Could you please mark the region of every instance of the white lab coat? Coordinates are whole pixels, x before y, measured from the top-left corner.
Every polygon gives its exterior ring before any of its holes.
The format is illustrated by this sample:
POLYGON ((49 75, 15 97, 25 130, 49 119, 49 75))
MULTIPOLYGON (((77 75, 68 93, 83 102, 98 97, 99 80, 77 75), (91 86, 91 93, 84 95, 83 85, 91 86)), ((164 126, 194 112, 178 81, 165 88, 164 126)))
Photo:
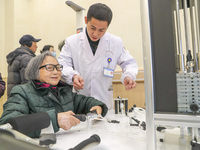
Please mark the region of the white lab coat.
POLYGON ((109 109, 113 107, 113 97, 112 82, 112 78, 104 76, 103 71, 103 67, 108 67, 111 69, 115 70, 117 63, 122 69, 123 73, 121 79, 123 83, 125 76, 130 76, 134 81, 138 72, 138 67, 136 62, 133 57, 129 53, 129 52, 124 49, 122 41, 119 37, 113 35, 106 32, 99 42, 95 55, 93 55, 85 30, 78 34, 70 36, 65 40, 65 44, 62 49, 59 57, 58 58, 59 63, 64 66, 62 73, 62 77, 68 82, 66 83, 72 84, 72 78, 76 73, 82 76, 84 80, 84 89, 79 91, 79 93, 87 96, 91 96, 103 102, 107 105, 109 109), (111 58, 112 60, 108 66, 107 58, 111 58))

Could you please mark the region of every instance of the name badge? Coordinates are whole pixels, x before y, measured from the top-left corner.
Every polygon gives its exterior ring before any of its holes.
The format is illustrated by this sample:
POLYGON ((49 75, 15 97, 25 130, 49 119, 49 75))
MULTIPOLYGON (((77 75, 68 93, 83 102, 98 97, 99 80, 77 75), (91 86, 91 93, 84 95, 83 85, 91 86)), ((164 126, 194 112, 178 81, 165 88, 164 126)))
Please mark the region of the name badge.
POLYGON ((104 66, 103 72, 104 76, 112 78, 114 77, 114 70, 113 69, 105 68, 104 66))

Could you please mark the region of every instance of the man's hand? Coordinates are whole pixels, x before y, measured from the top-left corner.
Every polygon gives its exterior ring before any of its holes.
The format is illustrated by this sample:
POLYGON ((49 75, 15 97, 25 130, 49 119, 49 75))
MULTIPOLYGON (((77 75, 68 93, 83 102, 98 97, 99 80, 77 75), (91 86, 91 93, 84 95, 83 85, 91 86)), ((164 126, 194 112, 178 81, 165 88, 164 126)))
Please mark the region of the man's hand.
POLYGON ((76 74, 76 75, 73 76, 73 85, 76 90, 83 89, 84 83, 84 81, 82 77, 81 76, 76 74))
POLYGON ((126 90, 129 90, 135 88, 137 85, 138 84, 134 81, 133 81, 131 77, 127 76, 126 78, 125 76, 124 82, 126 90))
POLYGON ((57 116, 57 120, 59 127, 65 130, 69 130, 71 127, 76 125, 80 123, 80 122, 81 121, 72 115, 76 115, 71 111, 69 111, 67 112, 58 113, 57 116))
POLYGON ((99 116, 100 115, 102 114, 102 108, 99 106, 95 106, 91 108, 90 111, 91 111, 95 110, 99 116))

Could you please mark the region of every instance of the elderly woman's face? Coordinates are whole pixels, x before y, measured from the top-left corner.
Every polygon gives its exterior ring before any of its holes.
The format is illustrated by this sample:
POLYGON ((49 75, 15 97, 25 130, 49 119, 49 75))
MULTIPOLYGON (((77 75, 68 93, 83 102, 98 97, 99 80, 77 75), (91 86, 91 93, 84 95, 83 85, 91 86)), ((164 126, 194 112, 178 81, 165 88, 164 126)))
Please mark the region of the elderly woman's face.
POLYGON ((47 65, 46 67, 42 67, 39 71, 40 76, 40 80, 41 82, 45 82, 52 85, 57 85, 61 78, 61 71, 58 71, 53 65, 57 65, 58 65, 58 61, 53 57, 51 56, 47 56, 44 60, 41 66, 47 65), (45 68, 49 67, 50 67, 51 70, 52 68, 52 66, 54 67, 52 71, 48 71, 50 70, 45 68))

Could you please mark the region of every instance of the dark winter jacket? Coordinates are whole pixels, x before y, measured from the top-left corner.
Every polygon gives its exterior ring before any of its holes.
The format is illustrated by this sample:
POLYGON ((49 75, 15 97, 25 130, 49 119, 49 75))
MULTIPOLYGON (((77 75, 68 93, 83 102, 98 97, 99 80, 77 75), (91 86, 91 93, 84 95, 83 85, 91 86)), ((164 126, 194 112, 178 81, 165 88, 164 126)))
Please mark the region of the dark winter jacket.
MULTIPOLYGON (((46 87, 38 84, 36 81, 32 81, 31 83, 27 83, 22 85, 15 86, 12 90, 9 98, 6 102, 3 107, 4 109, 2 116, 0 119, 0 124, 5 124, 7 121, 9 119, 24 115, 40 112, 44 112, 44 111, 48 113, 51 119, 55 133, 56 132, 60 129, 59 128, 57 121, 57 113, 69 111, 71 110, 72 111, 76 114, 84 114, 88 113, 93 106, 101 106, 102 108, 102 116, 105 116, 108 110, 107 106, 102 102, 95 99, 95 98, 77 94, 72 92, 71 87, 69 86, 65 83, 61 81, 59 83, 57 87, 57 95, 59 96, 55 96, 50 87, 46 87)), ((34 137, 38 137, 40 133, 35 133, 28 136, 34 137)))
POLYGON ((28 47, 22 46, 16 49, 12 52, 10 53, 6 56, 8 65, 8 70, 7 87, 7 94, 9 97, 9 94, 12 88, 16 85, 26 83, 27 81, 24 76, 25 70, 26 67, 28 63, 35 55, 28 47))
POLYGON ((0 74, 0 97, 4 95, 5 87, 5 83, 2 78, 1 73, 0 74))

